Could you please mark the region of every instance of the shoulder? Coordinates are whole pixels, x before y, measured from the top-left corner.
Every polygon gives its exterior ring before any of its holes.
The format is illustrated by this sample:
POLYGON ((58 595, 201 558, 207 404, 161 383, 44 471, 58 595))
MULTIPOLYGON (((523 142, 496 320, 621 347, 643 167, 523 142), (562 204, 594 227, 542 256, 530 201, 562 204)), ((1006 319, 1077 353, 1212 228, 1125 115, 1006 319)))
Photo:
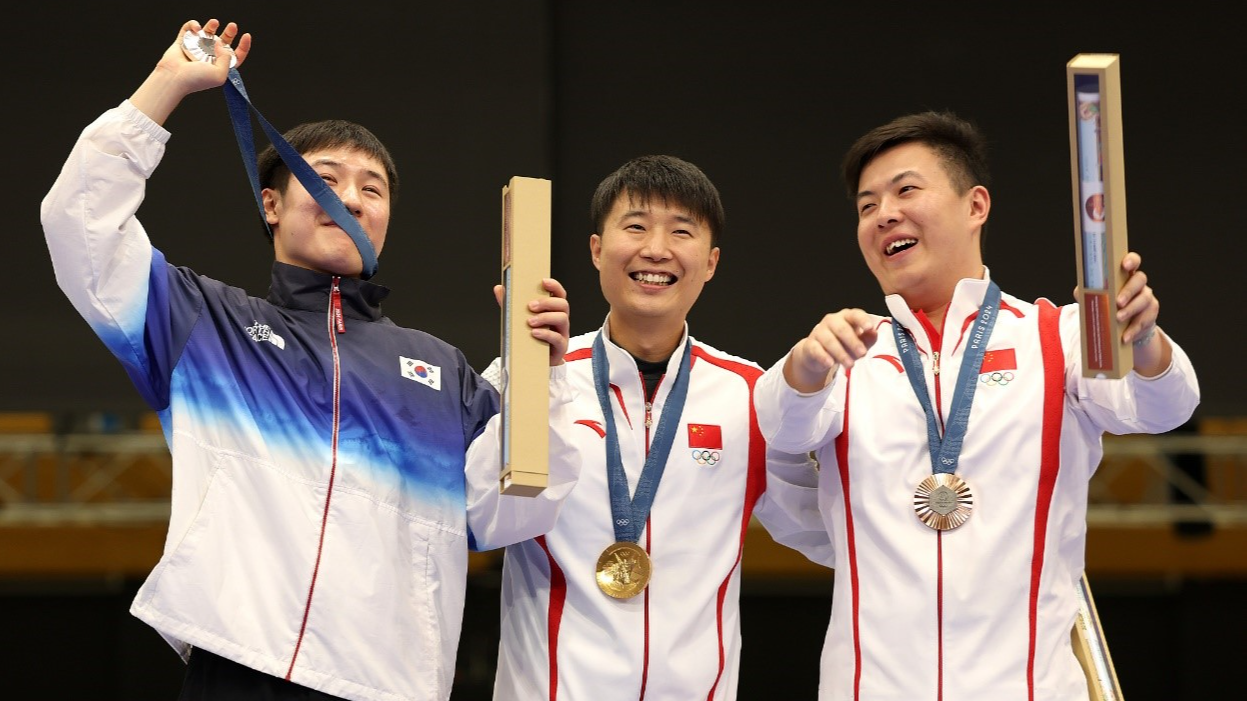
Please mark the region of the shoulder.
MULTIPOLYGON (((236 307, 273 306, 265 300, 250 294, 244 289, 196 272, 191 267, 175 265, 166 261, 167 278, 170 294, 176 297, 179 293, 200 296, 207 300, 220 300, 216 303, 236 307)), ((153 252, 160 253, 154 247, 153 252)))
POLYGON ((402 357, 412 353, 420 360, 445 366, 454 366, 466 369, 472 369, 463 352, 457 347, 425 331, 395 324, 386 316, 371 324, 374 328, 387 329, 393 336, 391 341, 402 357))
POLYGON ((763 371, 762 367, 755 361, 723 351, 715 347, 700 341, 690 335, 690 342, 694 345, 691 352, 694 359, 694 370, 700 365, 704 368, 711 367, 743 377, 753 382, 763 371))
POLYGON ((591 358, 592 346, 599 331, 594 329, 594 331, 577 335, 570 338, 567 350, 564 357, 565 362, 571 363, 577 361, 588 360, 591 358))

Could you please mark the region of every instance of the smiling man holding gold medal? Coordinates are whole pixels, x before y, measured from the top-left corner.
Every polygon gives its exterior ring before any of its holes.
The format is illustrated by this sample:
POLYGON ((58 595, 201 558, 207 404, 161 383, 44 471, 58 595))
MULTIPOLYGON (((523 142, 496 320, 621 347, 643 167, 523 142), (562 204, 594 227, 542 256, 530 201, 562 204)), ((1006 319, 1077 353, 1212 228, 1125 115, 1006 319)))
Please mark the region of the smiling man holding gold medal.
POLYGON ((1078 306, 1025 301, 1002 293, 983 263, 980 243, 990 209, 985 141, 974 126, 950 113, 927 112, 898 118, 863 135, 844 159, 844 179, 858 212, 858 246, 884 292, 890 318, 850 308, 827 316, 758 382, 757 407, 764 435, 783 450, 816 450, 820 460, 820 507, 837 556, 833 609, 821 663, 820 699, 894 701, 920 699, 1069 701, 1088 698, 1088 683, 1070 646, 1083 568, 1088 482, 1100 459, 1102 433, 1163 432, 1184 423, 1200 401, 1196 376, 1184 352, 1156 327, 1159 304, 1133 252, 1119 262, 1127 280, 1115 296, 1123 343, 1134 343, 1134 370, 1121 379, 1086 378, 1082 373, 1078 306))
POLYGON ((507 547, 503 571, 501 637, 494 701, 689 699, 735 700, 741 645, 739 597, 742 548, 751 517, 756 516, 776 541, 798 549, 816 562, 830 562, 829 543, 818 516, 815 467, 805 454, 790 456, 770 451, 753 418, 751 395, 761 367, 702 343, 689 334, 686 316, 717 269, 724 215, 717 189, 698 167, 678 158, 661 155, 633 158, 600 183, 592 200, 590 250, 610 311, 601 329, 572 338, 566 356, 568 377, 577 391, 573 437, 585 462, 554 528, 542 537, 507 547))

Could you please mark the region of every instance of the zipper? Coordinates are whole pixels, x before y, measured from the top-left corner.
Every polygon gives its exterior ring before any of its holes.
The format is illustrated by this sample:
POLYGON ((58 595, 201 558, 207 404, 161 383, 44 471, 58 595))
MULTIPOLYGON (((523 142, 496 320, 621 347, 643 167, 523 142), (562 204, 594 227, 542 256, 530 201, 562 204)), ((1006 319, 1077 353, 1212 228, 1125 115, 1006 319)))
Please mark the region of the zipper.
POLYGON ((340 276, 334 276, 332 280, 331 295, 331 316, 337 333, 342 334, 346 332, 344 318, 341 305, 340 276))
POLYGON ((309 584, 301 622, 287 671, 284 678, 290 682, 306 632, 323 553, 324 538, 330 511, 330 506, 336 475, 341 414, 341 372, 340 357, 336 334, 345 333, 345 325, 341 307, 340 276, 333 276, 331 285, 330 306, 328 312, 328 339, 331 352, 333 371, 332 416, 330 468, 315 559, 309 584))

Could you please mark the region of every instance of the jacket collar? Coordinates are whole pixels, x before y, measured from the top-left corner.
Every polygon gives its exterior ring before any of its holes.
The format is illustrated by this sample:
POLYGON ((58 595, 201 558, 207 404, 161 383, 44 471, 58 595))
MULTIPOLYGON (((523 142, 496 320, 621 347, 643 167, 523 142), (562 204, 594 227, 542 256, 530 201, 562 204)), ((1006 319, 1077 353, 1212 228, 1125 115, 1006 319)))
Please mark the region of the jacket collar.
MULTIPOLYGON (((944 329, 958 329, 965 316, 977 314, 985 296, 991 279, 989 269, 984 265, 982 278, 963 278, 957 284, 944 317, 944 329), (956 320, 957 326, 949 326, 951 320, 956 320)), ((887 307, 892 316, 906 328, 915 329, 921 327, 915 313, 900 294, 892 294, 885 297, 887 307)))
MULTIPOLYGON (((296 310, 313 311, 323 311, 328 308, 332 279, 331 275, 275 261, 272 270, 271 284, 267 300, 275 305, 296 310)), ((349 318, 376 321, 383 318, 380 304, 390 293, 389 288, 355 278, 341 277, 339 283, 343 314, 349 318)))
MULTIPOLYGON (((601 329, 610 369, 609 375, 610 383, 618 385, 635 380, 638 376, 639 371, 635 359, 630 352, 615 344, 610 337, 610 322, 609 313, 601 329)), ((678 364, 684 353, 684 347, 690 340, 687 320, 684 325, 684 332, 681 340, 668 359, 666 376, 673 379, 678 371, 678 364)), ((672 382, 663 382, 659 389, 660 393, 669 388, 672 382)))

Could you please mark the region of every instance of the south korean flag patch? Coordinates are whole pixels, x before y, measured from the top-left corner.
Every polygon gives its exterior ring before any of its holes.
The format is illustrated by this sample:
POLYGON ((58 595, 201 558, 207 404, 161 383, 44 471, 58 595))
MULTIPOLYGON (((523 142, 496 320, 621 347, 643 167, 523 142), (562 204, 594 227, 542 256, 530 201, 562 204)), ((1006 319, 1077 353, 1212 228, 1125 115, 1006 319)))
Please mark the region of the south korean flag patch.
POLYGON ((440 391, 441 387, 440 374, 440 367, 433 365, 421 360, 400 356, 400 371, 403 377, 412 380, 436 390, 440 391))

